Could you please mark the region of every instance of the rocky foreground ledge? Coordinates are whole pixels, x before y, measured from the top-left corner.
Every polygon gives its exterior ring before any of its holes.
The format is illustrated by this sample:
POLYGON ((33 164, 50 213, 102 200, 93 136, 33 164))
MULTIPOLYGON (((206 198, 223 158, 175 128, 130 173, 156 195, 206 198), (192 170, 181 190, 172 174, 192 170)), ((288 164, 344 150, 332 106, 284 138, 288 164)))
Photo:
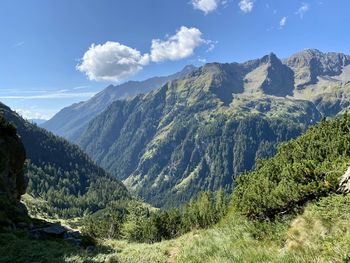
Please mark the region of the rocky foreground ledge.
POLYGON ((27 185, 24 174, 24 170, 26 155, 24 147, 16 132, 16 128, 4 120, 0 114, 0 209, 0 230, 7 232, 23 232, 31 238, 36 239, 62 239, 76 246, 81 246, 86 247, 93 244, 93 239, 83 236, 80 232, 61 225, 61 223, 51 223, 43 220, 31 218, 25 206, 21 201, 21 196, 25 194, 27 185))
POLYGON ((51 223, 46 221, 34 219, 32 222, 19 222, 8 227, 6 229, 10 231, 24 230, 24 231, 28 232, 29 236, 34 239, 63 239, 69 242, 74 245, 78 246, 82 246, 84 238, 79 231, 76 231, 66 226, 62 226, 59 222, 55 223, 51 223))

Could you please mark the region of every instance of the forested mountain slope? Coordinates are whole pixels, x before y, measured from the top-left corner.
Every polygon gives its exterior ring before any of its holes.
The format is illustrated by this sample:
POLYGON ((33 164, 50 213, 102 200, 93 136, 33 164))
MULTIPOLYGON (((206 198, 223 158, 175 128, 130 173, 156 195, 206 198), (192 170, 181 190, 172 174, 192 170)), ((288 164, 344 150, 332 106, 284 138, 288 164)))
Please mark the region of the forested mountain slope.
MULTIPOLYGON (((170 82, 162 88, 145 95, 140 95, 130 101, 117 101, 90 123, 85 133, 80 138, 78 143, 89 155, 105 168, 124 182, 149 202, 157 206, 176 205, 188 199, 199 191, 207 189, 214 190, 223 187, 229 190, 232 185, 232 175, 251 169, 254 165, 255 159, 271 155, 278 143, 299 135, 306 125, 312 124, 322 117, 311 102, 271 97, 238 97, 236 103, 229 104, 235 94, 244 92, 243 82, 238 75, 244 73, 238 64, 210 64, 189 74, 185 79, 170 82)), ((267 57, 260 63, 269 63, 269 57, 267 57)))
POLYGON ((184 78, 169 82, 161 88, 144 95, 140 95, 131 100, 117 101, 89 123, 88 127, 76 141, 92 158, 148 201, 157 206, 170 206, 179 204, 193 196, 200 190, 216 190, 221 187, 231 189, 233 182, 232 177, 253 168, 256 159, 270 156, 274 153, 276 145, 281 142, 297 136, 308 126, 319 122, 322 116, 334 116, 349 107, 350 75, 347 70, 350 66, 350 56, 338 53, 323 53, 317 50, 309 49, 296 54, 282 61, 272 53, 261 58, 243 63, 233 63, 229 64, 211 63, 191 72, 184 78))
POLYGON ((69 143, 65 140, 56 136, 51 133, 28 122, 23 119, 4 104, 0 104, 0 114, 8 121, 12 123, 17 127, 17 131, 24 145, 26 151, 28 162, 28 168, 27 175, 29 179, 27 192, 33 196, 47 201, 47 207, 46 212, 65 217, 81 216, 85 212, 93 212, 105 207, 108 202, 124 199, 129 197, 128 192, 123 184, 108 174, 101 168, 96 165, 91 159, 76 146, 69 143))

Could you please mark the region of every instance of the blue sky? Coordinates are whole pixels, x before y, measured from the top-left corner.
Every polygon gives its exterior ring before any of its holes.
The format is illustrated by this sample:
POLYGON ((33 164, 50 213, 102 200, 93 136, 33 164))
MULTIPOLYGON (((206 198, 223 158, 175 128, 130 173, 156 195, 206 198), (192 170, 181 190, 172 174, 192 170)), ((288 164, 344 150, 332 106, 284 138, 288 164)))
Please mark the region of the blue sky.
POLYGON ((129 79, 140 80, 156 75, 164 75, 176 72, 188 64, 201 65, 206 62, 238 62, 260 57, 270 52, 275 52, 281 59, 305 48, 316 48, 322 51, 337 51, 350 54, 350 32, 349 0, 254 0, 76 0, 0 0, 0 100, 28 118, 49 118, 63 107, 79 101, 85 100, 111 83, 120 83, 129 79))

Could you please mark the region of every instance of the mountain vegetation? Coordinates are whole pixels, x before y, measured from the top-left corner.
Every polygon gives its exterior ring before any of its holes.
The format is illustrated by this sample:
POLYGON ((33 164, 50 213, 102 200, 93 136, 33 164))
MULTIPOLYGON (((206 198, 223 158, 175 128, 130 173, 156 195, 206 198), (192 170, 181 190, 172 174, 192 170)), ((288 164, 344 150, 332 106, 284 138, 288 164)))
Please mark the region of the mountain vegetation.
POLYGON ((189 202, 180 209, 164 210, 156 210, 146 206, 142 203, 135 201, 130 201, 125 204, 110 205, 105 209, 85 218, 82 231, 86 234, 97 238, 120 239, 125 239, 130 242, 147 243, 153 243, 175 238, 194 229, 203 228, 207 228, 219 222, 227 212, 229 199, 224 190, 221 190, 214 194, 210 192, 202 192, 194 199, 189 202))
POLYGON ((80 135, 77 142, 95 161, 123 182, 138 195, 156 207, 174 207, 187 201, 201 191, 215 191, 222 187, 229 193, 235 183, 231 178, 254 168, 257 159, 263 159, 274 154, 278 144, 301 134, 307 127, 320 121, 323 116, 332 116, 342 112, 348 107, 345 95, 350 83, 344 81, 350 77, 344 73, 349 65, 349 56, 333 53, 322 53, 316 50, 306 50, 283 61, 271 54, 259 59, 241 63, 224 64, 212 63, 193 71, 181 79, 171 81, 162 87, 147 94, 138 96, 133 99, 114 102, 103 112, 90 122, 85 132, 80 135), (313 72, 313 81, 308 81, 310 73, 303 72, 313 72), (305 86, 298 86, 301 80, 305 81, 305 86))
POLYGON ((200 262, 204 260, 212 262, 348 262, 350 255, 347 248, 350 244, 350 225, 348 221, 350 200, 349 195, 342 192, 339 187, 340 177, 349 176, 346 172, 350 164, 349 140, 350 116, 347 114, 330 121, 323 120, 319 125, 312 127, 303 135, 281 146, 273 158, 260 162, 257 169, 243 176, 237 181, 238 185, 233 192, 229 214, 220 224, 213 228, 202 232, 195 242, 186 243, 174 262, 200 262))
POLYGON ((332 121, 327 121, 323 120, 319 125, 312 127, 304 134, 297 139, 283 145, 279 147, 278 153, 272 158, 266 161, 259 163, 258 168, 253 172, 245 175, 238 178, 238 185, 235 189, 233 197, 233 203, 237 210, 249 217, 258 218, 272 218, 281 213, 285 213, 299 206, 303 205, 308 201, 322 197, 334 192, 338 189, 339 179, 350 164, 350 116, 346 113, 345 115, 332 121))
MULTIPOLYGON (((0 113, 1 117, 15 126, 26 151, 28 161, 26 175, 28 179, 28 187, 27 192, 34 197, 44 201, 37 207, 38 211, 33 207, 32 213, 47 214, 52 216, 67 217, 81 216, 85 213, 91 213, 106 207, 107 202, 130 198, 128 192, 122 183, 118 181, 99 167, 84 153, 77 147, 37 126, 26 121, 5 105, 0 104, 0 113)), ((11 131, 11 127, 6 129, 11 131)))
POLYGON ((38 254, 39 249, 45 244, 51 253, 56 253, 62 261, 75 262, 230 262, 347 262, 350 257, 348 249, 350 242, 350 225, 348 221, 350 200, 349 195, 339 191, 339 180, 342 176, 349 167, 350 155, 347 142, 350 125, 350 116, 346 114, 331 120, 323 120, 317 125, 309 128, 305 134, 281 146, 274 157, 259 162, 255 170, 242 176, 232 194, 232 198, 228 201, 221 202, 224 191, 219 191, 215 197, 208 193, 202 193, 178 212, 157 210, 131 201, 127 209, 113 205, 87 218, 83 229, 99 239, 96 250, 89 252, 83 249, 75 249, 55 240, 37 241, 0 232, 0 241, 11 240, 0 247, 7 260, 13 260, 15 255, 24 261, 38 255, 43 263, 51 257, 46 250, 38 254), (183 226, 190 222, 186 230, 178 234, 179 226, 183 226), (175 239, 166 240, 169 233, 175 233, 175 239), (25 251, 26 255, 13 252, 21 245, 20 251, 25 251), (284 192, 289 194, 288 201, 284 192), (259 210, 253 201, 261 208, 259 210), (175 214, 180 212, 180 218, 175 214))
MULTIPOLYGON (((322 120, 318 125, 309 128, 307 132, 296 139, 281 145, 274 157, 259 162, 255 170, 239 177, 230 202, 231 211, 236 215, 242 215, 248 219, 257 221, 289 219, 289 215, 295 215, 309 202, 316 201, 337 192, 340 178, 350 165, 350 116, 346 114, 331 121, 322 120)), ((210 193, 206 192, 200 193, 196 199, 191 201, 182 208, 165 211, 151 210, 143 205, 129 202, 129 206, 110 207, 104 211, 100 211, 86 220, 85 231, 96 237, 120 239, 124 238, 134 242, 147 242, 151 243, 179 236, 194 229, 207 228, 221 220, 227 213, 228 205, 226 193, 222 190, 217 192, 215 197, 210 193)))

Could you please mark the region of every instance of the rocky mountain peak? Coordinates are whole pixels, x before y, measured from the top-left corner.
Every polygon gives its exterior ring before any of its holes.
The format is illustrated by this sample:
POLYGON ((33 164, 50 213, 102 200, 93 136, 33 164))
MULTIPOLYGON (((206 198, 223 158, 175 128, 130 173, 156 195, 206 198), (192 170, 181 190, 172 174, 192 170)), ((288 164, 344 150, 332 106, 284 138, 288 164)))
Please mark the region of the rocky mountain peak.
POLYGON ((324 53, 316 49, 307 49, 293 55, 289 58, 283 61, 285 64, 291 68, 292 68, 295 73, 295 80, 297 88, 302 89, 308 85, 316 84, 318 81, 318 77, 323 76, 334 76, 339 75, 343 72, 344 67, 350 64, 350 56, 346 55, 342 53, 330 52, 324 53))
POLYGON ((281 63, 280 59, 272 52, 270 54, 266 55, 260 59, 260 63, 268 63, 270 64, 281 63))
POLYGON ((284 65, 280 59, 273 53, 269 53, 271 54, 266 55, 260 59, 251 61, 242 64, 243 69, 246 73, 244 77, 245 88, 245 92, 250 94, 261 93, 268 95, 280 96, 282 97, 293 94, 294 84, 294 79, 293 72, 288 66, 284 65))

